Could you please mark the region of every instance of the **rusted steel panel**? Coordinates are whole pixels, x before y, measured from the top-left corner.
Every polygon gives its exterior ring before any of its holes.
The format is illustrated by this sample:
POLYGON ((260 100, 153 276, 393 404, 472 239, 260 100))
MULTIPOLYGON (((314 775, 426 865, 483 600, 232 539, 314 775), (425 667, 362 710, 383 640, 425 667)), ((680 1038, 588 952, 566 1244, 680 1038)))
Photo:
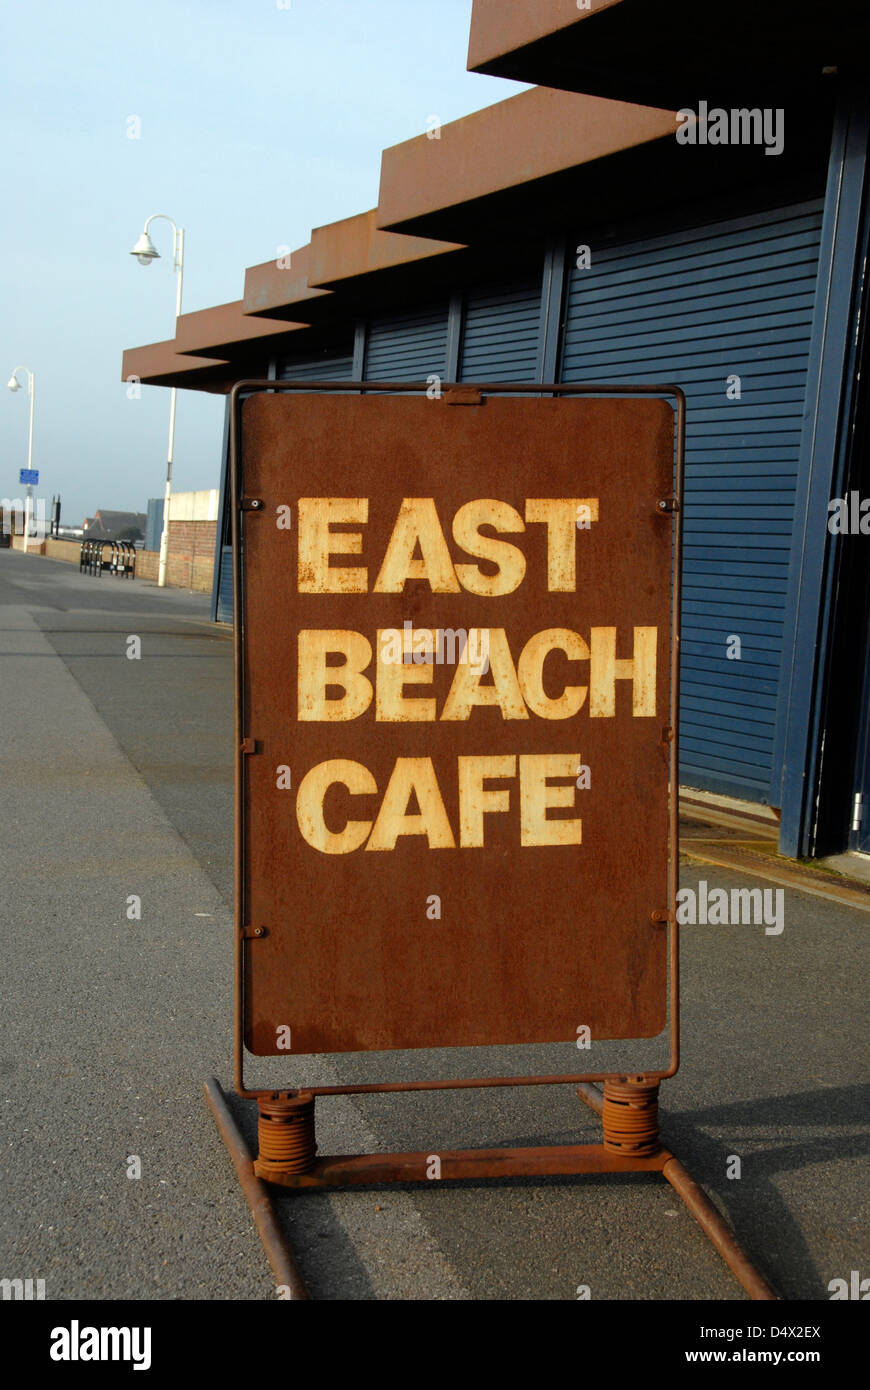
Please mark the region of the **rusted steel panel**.
POLYGON ((238 301, 184 314, 177 319, 175 345, 178 353, 216 357, 222 354, 237 352, 253 341, 266 343, 277 336, 284 335, 309 326, 305 324, 295 324, 284 319, 274 322, 245 315, 243 301, 238 301))
POLYGON ((500 0, 474 0, 471 24, 467 65, 470 71, 479 70, 499 58, 553 35, 573 28, 583 20, 621 3, 623 0, 589 0, 581 10, 576 0, 514 0, 508 7, 500 0))
POLYGON ((174 339, 124 350, 122 361, 122 381, 136 375, 142 383, 186 387, 229 392, 237 375, 226 362, 220 358, 208 359, 190 357, 178 352, 174 339))
POLYGON ((317 287, 336 286, 347 280, 465 249, 454 243, 405 236, 377 230, 377 208, 312 230, 308 283, 317 287))
POLYGON ((243 1014, 245 1043, 257 1055, 570 1041, 586 1026, 594 1038, 651 1037, 665 1026, 667 997, 668 807, 672 523, 661 502, 673 493, 674 412, 663 400, 487 397, 481 405, 450 405, 448 397, 259 394, 243 403, 241 451, 242 609, 241 738, 254 741, 241 761, 240 858, 245 928, 243 1014), (444 632, 433 662, 390 662, 383 631, 444 632), (488 633, 488 672, 471 636, 463 660, 450 660, 451 632, 488 633), (350 671, 327 685, 322 668, 342 661, 350 671), (568 502, 585 525, 564 525, 568 502))
MULTIPOLYGON (((530 202, 547 180, 563 171, 578 168, 659 139, 673 139, 676 126, 673 112, 576 93, 536 87, 447 124, 436 141, 423 134, 383 150, 376 224, 380 229, 431 235, 420 223, 431 219, 456 228, 470 223, 467 217, 438 218, 440 214, 525 185, 530 202)), ((467 241, 464 230, 446 233, 448 240, 467 241)))
POLYGON ((309 282, 311 247, 309 243, 287 254, 248 268, 245 272, 243 310, 246 314, 267 316, 273 311, 299 307, 298 318, 305 322, 312 301, 328 297, 329 292, 312 287, 309 282))

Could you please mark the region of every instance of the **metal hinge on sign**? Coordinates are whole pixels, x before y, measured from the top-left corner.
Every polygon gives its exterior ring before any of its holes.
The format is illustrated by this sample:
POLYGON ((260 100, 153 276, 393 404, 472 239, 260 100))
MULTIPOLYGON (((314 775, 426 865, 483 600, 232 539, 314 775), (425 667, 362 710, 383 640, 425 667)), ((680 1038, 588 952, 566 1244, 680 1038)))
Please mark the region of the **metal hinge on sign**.
POLYGON ((674 732, 673 727, 669 726, 662 727, 661 736, 661 744, 666 745, 674 741, 674 732))
POLYGON ((247 737, 242 742, 240 746, 240 751, 244 754, 254 754, 257 750, 255 739, 247 737))
POLYGON ((854 798, 852 826, 851 827, 852 831, 859 831, 863 821, 863 806, 864 798, 862 793, 857 793, 854 798))
POLYGON ((660 910, 654 910, 651 915, 652 922, 657 924, 662 923, 669 923, 674 921, 674 915, 670 911, 660 910))
POLYGON ((660 499, 657 504, 658 511, 662 513, 676 513, 679 509, 679 503, 677 497, 673 496, 666 498, 660 499))
POLYGON ((268 933, 266 928, 261 926, 255 927, 248 926, 242 927, 240 933, 243 939, 263 939, 268 933))
POLYGON ((444 392, 444 398, 449 405, 483 405, 483 398, 480 390, 472 387, 454 387, 444 392))
POLYGON ((262 499, 252 498, 242 498, 239 503, 239 509, 242 511, 260 511, 264 509, 264 503, 262 499))

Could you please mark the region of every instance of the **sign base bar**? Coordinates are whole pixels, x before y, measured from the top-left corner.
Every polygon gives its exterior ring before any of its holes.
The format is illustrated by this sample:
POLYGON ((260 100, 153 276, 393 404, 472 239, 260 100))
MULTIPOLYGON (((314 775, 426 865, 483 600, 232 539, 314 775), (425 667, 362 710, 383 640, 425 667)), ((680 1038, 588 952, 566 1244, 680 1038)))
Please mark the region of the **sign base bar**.
POLYGON ((752 1300, 777 1300, 778 1296, 748 1257, 713 1204, 676 1156, 659 1143, 657 1129, 657 1084, 638 1083, 624 1077, 605 1082, 604 1092, 589 1083, 579 1083, 577 1096, 602 1118, 604 1131, 602 1144, 403 1153, 317 1156, 314 1129, 314 1098, 309 1092, 283 1092, 259 1099, 260 1154, 254 1162, 227 1106, 220 1085, 214 1079, 204 1084, 206 1098, 237 1172, 272 1268, 291 1298, 306 1300, 309 1296, 292 1255, 286 1245, 270 1201, 269 1185, 300 1191, 409 1182, 478 1180, 536 1176, 576 1176, 587 1174, 660 1172, 679 1196, 752 1300))
POLYGON ((438 1176, 441 1181, 490 1179, 536 1176, 572 1176, 587 1173, 608 1173, 661 1171, 670 1155, 664 1150, 655 1155, 633 1159, 611 1153, 602 1145, 579 1145, 447 1151, 437 1154, 424 1152, 325 1156, 314 1160, 310 1170, 302 1173, 284 1171, 259 1158, 254 1165, 254 1173, 265 1181, 284 1187, 300 1189, 430 1181, 426 1171, 437 1157, 439 1167, 438 1176))
POLYGON ((219 1132, 231 1158, 278 1286, 286 1291, 286 1297, 294 1301, 309 1300, 309 1295, 292 1253, 287 1246, 273 1208, 268 1188, 255 1176, 251 1156, 246 1143, 227 1105, 224 1093, 218 1081, 213 1078, 203 1084, 203 1091, 219 1132))
MULTIPOLYGON (((665 1160, 661 1168, 662 1173, 697 1221, 729 1268, 753 1300, 778 1300, 778 1296, 747 1256, 717 1210, 701 1187, 693 1180, 684 1165, 669 1151, 662 1149, 665 1160)), ((577 1086, 577 1096, 605 1121, 605 1095, 593 1084, 583 1082, 577 1086)))

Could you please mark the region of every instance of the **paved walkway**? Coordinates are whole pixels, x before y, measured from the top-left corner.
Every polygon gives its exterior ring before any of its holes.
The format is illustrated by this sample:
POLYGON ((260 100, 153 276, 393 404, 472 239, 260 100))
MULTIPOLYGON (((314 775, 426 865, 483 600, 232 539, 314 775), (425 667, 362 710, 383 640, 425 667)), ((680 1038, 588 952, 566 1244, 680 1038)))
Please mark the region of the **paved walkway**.
MULTIPOLYGON (((199 1090, 211 1073, 229 1084, 231 1027, 232 665, 228 635, 208 622, 208 600, 143 583, 85 577, 62 563, 0 551, 0 698, 4 868, 0 892, 3 950, 0 1085, 3 1118, 0 1277, 45 1278, 47 1298, 270 1298, 274 1286, 240 1191, 199 1090), (142 638, 141 661, 125 657, 131 634, 142 638), (141 1178, 126 1176, 131 1156, 141 1159, 141 1178)), ((705 1184, 763 1270, 786 1297, 824 1299, 830 1279, 870 1272, 866 1036, 867 914, 786 888, 784 932, 773 937, 754 927, 684 929, 683 1068, 662 1091, 663 1136, 705 1184), (725 1177, 733 1154, 743 1159, 740 1180, 725 1177)), ((595 1299, 738 1298, 742 1293, 668 1186, 656 1179, 634 1178, 323 1194, 278 1200, 315 1296, 360 1299, 569 1299, 586 1283, 595 1299)), ((343 1099, 319 1103, 319 1138, 323 1151, 592 1141, 597 1122, 566 1087, 343 1099)), ((257 1084, 318 1083, 478 1070, 480 1063, 459 1050, 449 1055, 303 1059, 251 1067, 257 1084)), ((656 1044, 598 1044, 588 1056, 593 1069, 653 1063, 656 1044)), ((554 1071, 575 1068, 557 1049, 512 1049, 493 1060, 495 1071, 555 1060, 554 1071)), ((752 887, 753 879, 695 864, 683 872, 686 886, 752 887)))

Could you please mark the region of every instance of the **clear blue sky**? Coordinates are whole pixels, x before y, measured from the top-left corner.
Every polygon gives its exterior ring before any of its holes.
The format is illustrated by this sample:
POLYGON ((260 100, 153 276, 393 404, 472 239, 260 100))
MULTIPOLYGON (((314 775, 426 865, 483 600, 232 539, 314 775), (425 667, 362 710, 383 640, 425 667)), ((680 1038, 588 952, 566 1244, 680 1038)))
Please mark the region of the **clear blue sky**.
MULTIPOLYGON (((128 401, 120 373, 123 348, 173 337, 175 290, 168 223, 156 222, 151 231, 163 259, 144 270, 128 254, 149 213, 167 213, 186 229, 184 311, 242 298, 244 267, 269 259, 279 245, 304 245, 313 227, 364 211, 376 204, 381 149, 423 132, 432 114, 447 122, 523 90, 519 85, 464 71, 472 0, 292 0, 286 9, 275 0, 41 0, 4 6, 0 143, 2 173, 0 304, 2 384, 19 363, 36 372, 34 466, 40 469, 39 495, 63 494, 63 521, 74 526, 99 507, 144 510, 147 498, 162 495, 169 401, 165 388, 144 387, 140 401, 128 401), (141 139, 126 136, 131 115, 141 119, 141 139)), ((174 485, 177 491, 218 485, 223 398, 182 391, 179 396, 174 485)), ((28 402, 25 392, 0 394, 0 495, 18 496, 18 469, 26 464, 28 402)))

